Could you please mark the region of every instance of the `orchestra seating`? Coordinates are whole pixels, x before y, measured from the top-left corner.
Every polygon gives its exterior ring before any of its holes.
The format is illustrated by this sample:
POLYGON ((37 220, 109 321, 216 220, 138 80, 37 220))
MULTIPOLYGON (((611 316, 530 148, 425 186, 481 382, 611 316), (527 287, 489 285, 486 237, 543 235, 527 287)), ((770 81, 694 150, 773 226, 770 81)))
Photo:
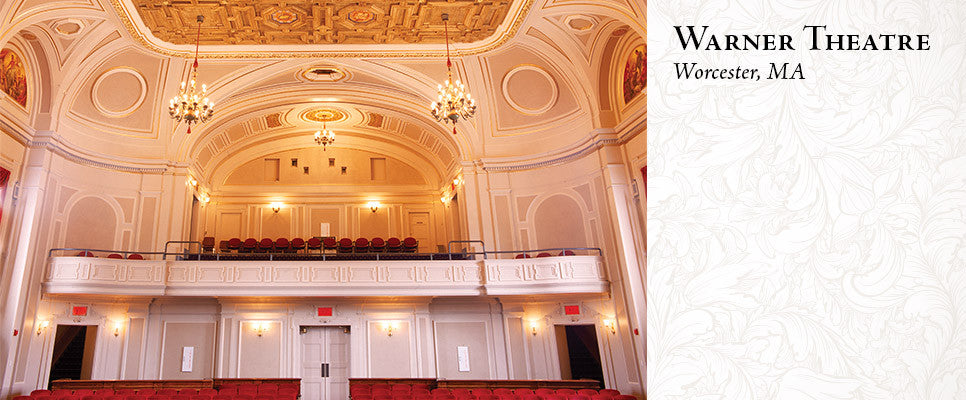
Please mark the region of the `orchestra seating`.
POLYGON ((201 380, 125 381, 58 380, 51 382, 51 390, 35 390, 28 396, 16 396, 20 400, 297 400, 300 396, 300 378, 224 378, 223 379, 201 380))
POLYGON ((541 380, 448 380, 414 379, 350 378, 350 399, 355 400, 636 400, 634 396, 620 394, 616 389, 599 389, 600 382, 591 380, 561 380, 557 381, 541 380))

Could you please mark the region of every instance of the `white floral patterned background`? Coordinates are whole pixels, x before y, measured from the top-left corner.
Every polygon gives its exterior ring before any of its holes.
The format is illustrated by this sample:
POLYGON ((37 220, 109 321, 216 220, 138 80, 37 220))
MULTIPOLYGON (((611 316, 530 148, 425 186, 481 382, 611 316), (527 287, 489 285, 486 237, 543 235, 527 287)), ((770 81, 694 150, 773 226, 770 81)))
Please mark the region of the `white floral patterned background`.
POLYGON ((647 314, 648 399, 966 399, 966 1, 828 0, 794 1, 652 1, 648 1, 648 301, 647 314), (868 34, 893 33, 930 34, 930 51, 806 51, 802 26, 827 25, 834 32, 868 34), (710 25, 715 33, 786 33, 796 38, 796 51, 682 51, 672 25, 710 25), (743 66, 765 68, 770 61, 802 63, 805 81, 692 81, 676 79, 673 63, 687 61, 718 67, 743 66))

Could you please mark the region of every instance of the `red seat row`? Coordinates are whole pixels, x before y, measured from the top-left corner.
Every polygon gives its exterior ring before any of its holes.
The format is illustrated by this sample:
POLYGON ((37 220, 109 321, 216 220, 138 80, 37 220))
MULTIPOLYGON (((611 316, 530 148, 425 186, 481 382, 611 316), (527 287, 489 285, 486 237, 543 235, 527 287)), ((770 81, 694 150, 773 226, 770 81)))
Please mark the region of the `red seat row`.
MULTIPOLYGON (((98 257, 90 251, 82 251, 76 254, 77 257, 98 257)), ((136 253, 131 253, 127 255, 127 259, 134 260, 142 260, 145 258, 141 255, 136 253)), ((125 257, 117 253, 113 253, 109 255, 108 254, 107 258, 116 259, 122 259, 125 257)))
MULTIPOLYGON (((264 238, 259 241, 253 238, 249 238, 243 241, 238 238, 222 241, 219 247, 222 252, 254 253, 276 252, 295 253, 303 250, 308 251, 334 251, 340 253, 396 252, 418 252, 418 241, 410 236, 402 240, 393 236, 387 240, 377 237, 370 240, 366 238, 359 238, 354 241, 348 238, 343 238, 337 242, 332 236, 323 239, 313 238, 306 240, 299 238, 290 239, 280 238, 273 240, 269 238, 264 238)), ((211 237, 205 237, 202 242, 202 247, 205 252, 213 252, 215 239, 211 237)))
MULTIPOLYGON (((557 254, 557 256, 572 256, 576 254, 571 250, 564 250, 557 254)), ((532 258, 531 254, 524 253, 520 253, 522 254, 518 254, 514 257, 515 259, 532 258)), ((535 256, 539 258, 544 257, 551 257, 555 255, 545 252, 541 252, 535 256)))
POLYGON ((61 389, 52 391, 48 390, 35 390, 28 396, 19 396, 20 400, 55 400, 59 399, 68 400, 295 400, 299 394, 299 386, 295 384, 286 384, 278 385, 270 383, 265 383, 258 385, 253 384, 233 385, 226 385, 219 389, 208 388, 196 389, 179 389, 169 388, 156 390, 152 389, 121 389, 117 390, 107 389, 90 390, 86 389, 71 390, 61 389))
POLYGON ((504 388, 493 389, 479 388, 470 389, 464 388, 440 388, 429 390, 425 386, 417 388, 398 384, 396 385, 353 385, 350 389, 350 394, 353 400, 634 400, 633 396, 621 395, 619 391, 611 389, 604 389, 599 391, 590 389, 558 389, 542 388, 534 390, 523 388, 514 389, 504 388))

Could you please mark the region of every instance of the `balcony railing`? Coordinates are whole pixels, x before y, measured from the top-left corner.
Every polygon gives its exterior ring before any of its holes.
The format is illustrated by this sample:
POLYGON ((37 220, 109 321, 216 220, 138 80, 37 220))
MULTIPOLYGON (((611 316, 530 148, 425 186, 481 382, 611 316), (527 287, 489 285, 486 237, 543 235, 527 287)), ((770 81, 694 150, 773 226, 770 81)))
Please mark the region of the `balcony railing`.
MULTIPOLYGON (((510 259, 473 259, 467 256, 485 253, 459 253, 458 259, 363 260, 335 260, 305 259, 283 260, 216 260, 164 259, 165 252, 154 254, 156 259, 134 260, 130 259, 74 256, 51 256, 43 285, 47 294, 73 294, 145 296, 420 296, 537 295, 541 294, 600 293, 607 291, 609 285, 598 249, 596 255, 574 255, 510 259)), ((74 251, 80 249, 53 249, 51 255, 58 251, 74 251)), ((505 253, 492 251, 485 254, 505 253)))

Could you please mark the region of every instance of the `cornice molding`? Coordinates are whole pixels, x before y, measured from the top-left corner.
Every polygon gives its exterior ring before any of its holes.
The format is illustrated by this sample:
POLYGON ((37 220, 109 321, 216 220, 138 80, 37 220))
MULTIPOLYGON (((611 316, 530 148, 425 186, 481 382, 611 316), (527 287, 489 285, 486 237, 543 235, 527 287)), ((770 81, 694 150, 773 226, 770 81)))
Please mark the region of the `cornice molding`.
MULTIPOLYGON (((418 58, 439 58, 447 55, 444 46, 440 44, 432 44, 437 50, 426 50, 415 48, 423 45, 397 45, 404 48, 398 50, 386 49, 387 45, 373 45, 373 50, 366 50, 364 45, 354 45, 335 44, 331 45, 292 45, 316 48, 321 47, 331 47, 333 50, 299 50, 279 51, 280 46, 262 45, 245 45, 246 50, 230 49, 200 52, 198 58, 215 59, 278 59, 301 58, 393 58, 397 57, 418 58)), ((166 56, 190 58, 194 52, 188 45, 182 50, 173 48, 171 44, 160 40, 149 32, 142 31, 143 23, 140 27, 132 18, 139 18, 134 10, 129 10, 124 0, 110 0, 112 6, 126 30, 138 44, 155 53, 166 56)), ((498 32, 483 41, 474 42, 471 47, 463 48, 455 47, 452 52, 454 57, 477 55, 496 49, 506 43, 515 36, 532 9, 535 0, 522 0, 521 6, 506 18, 513 18, 508 28, 498 32)))
POLYGON ((68 143, 62 142, 55 136, 39 132, 35 135, 35 139, 28 140, 25 145, 29 148, 40 149, 45 149, 66 159, 75 163, 105 169, 132 173, 151 174, 162 174, 174 171, 180 169, 186 169, 187 165, 172 163, 156 164, 157 166, 151 167, 109 162, 99 160, 78 154, 80 152, 68 143))
POLYGON ((510 160, 504 161, 497 159, 482 159, 479 161, 484 171, 493 172, 509 172, 540 168, 569 162, 583 157, 606 146, 617 145, 623 144, 621 138, 617 136, 616 132, 611 129, 597 129, 582 143, 576 146, 569 152, 562 152, 550 155, 537 159, 532 159, 514 162, 510 160))

